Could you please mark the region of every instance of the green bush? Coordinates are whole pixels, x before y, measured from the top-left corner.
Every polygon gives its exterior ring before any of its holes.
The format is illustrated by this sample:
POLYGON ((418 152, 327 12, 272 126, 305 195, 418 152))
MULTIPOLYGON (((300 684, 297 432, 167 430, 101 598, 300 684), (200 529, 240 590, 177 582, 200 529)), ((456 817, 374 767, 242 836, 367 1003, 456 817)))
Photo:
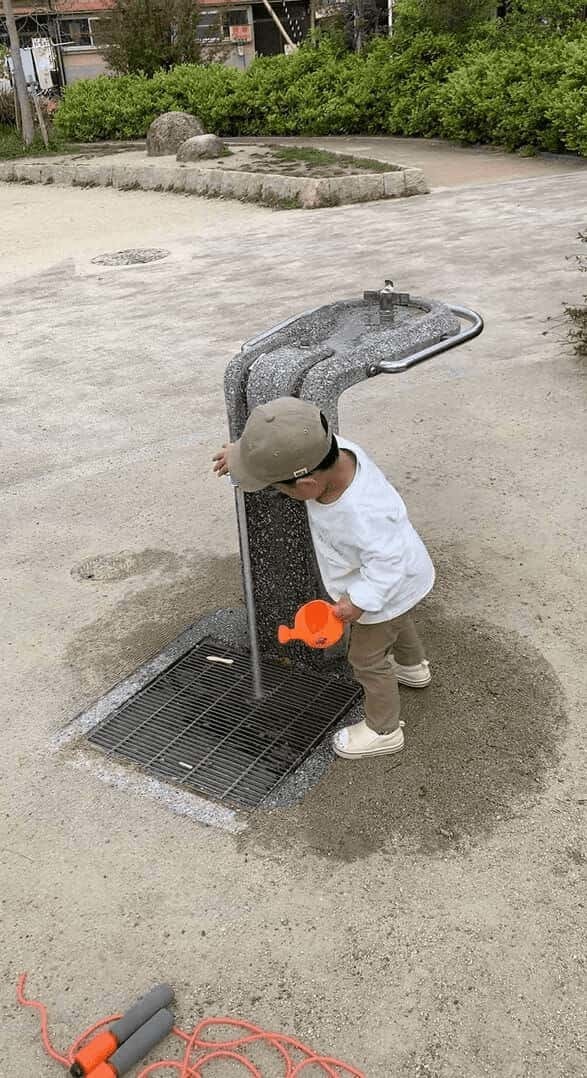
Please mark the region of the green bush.
POLYGON ((156 89, 156 98, 160 111, 167 111, 177 109, 198 115, 207 129, 226 133, 237 107, 235 97, 241 76, 240 71, 218 64, 204 65, 180 65, 167 73, 159 72, 153 79, 156 89))
POLYGON ((318 49, 303 48, 289 57, 260 58, 241 76, 236 95, 237 111, 235 119, 231 119, 230 133, 251 135, 338 134, 349 133, 360 129, 360 113, 349 94, 356 81, 355 73, 359 60, 354 54, 342 51, 336 44, 325 40, 318 49))
POLYGON ((438 91, 459 61, 458 43, 454 36, 446 33, 440 34, 425 31, 415 36, 403 47, 387 42, 377 43, 366 60, 366 68, 371 67, 372 96, 376 104, 376 114, 371 118, 370 127, 374 133, 383 132, 393 135, 418 136, 428 137, 438 134, 440 119, 438 107, 438 91), (382 85, 385 92, 379 93, 382 85))
POLYGON ((576 63, 574 83, 569 83, 572 48, 582 51, 584 70, 586 38, 572 45, 566 38, 553 36, 540 41, 529 39, 518 44, 486 51, 481 43, 476 43, 468 52, 462 64, 449 74, 444 86, 439 89, 437 102, 441 117, 439 129, 443 135, 469 142, 495 142, 512 150, 526 145, 540 150, 553 151, 578 148, 570 145, 568 136, 574 135, 581 124, 582 114, 578 112, 582 90, 577 84, 580 64, 576 63), (556 110, 552 107, 554 99, 560 103, 560 116, 557 122, 553 122, 556 110), (560 87, 566 78, 567 92, 561 96, 560 87))
POLYGON ((163 110, 157 98, 156 80, 134 75, 112 78, 103 76, 90 80, 81 80, 68 87, 55 117, 55 127, 63 136, 81 141, 93 141, 109 139, 130 139, 143 137, 153 119, 163 110))
POLYGON ((169 72, 160 71, 151 78, 141 75, 128 75, 116 77, 101 76, 91 80, 80 80, 67 88, 55 119, 56 128, 66 137, 82 141, 94 141, 108 139, 136 139, 144 137, 151 122, 164 111, 178 110, 198 113, 207 129, 225 131, 232 115, 232 100, 241 75, 235 70, 219 64, 207 65, 182 65, 169 72))
POLYGON ((244 73, 220 64, 180 66, 148 77, 136 75, 81 81, 67 88, 56 118, 57 130, 67 138, 81 140, 142 138, 154 117, 173 108, 199 115, 207 129, 228 136, 387 134, 448 137, 468 142, 492 142, 514 149, 522 147, 587 154, 587 29, 577 24, 566 36, 555 32, 521 36, 495 21, 464 37, 425 30, 409 38, 377 39, 360 55, 343 50, 338 39, 323 39, 316 48, 307 45, 292 55, 257 59, 244 73))
POLYGON ((566 149, 587 157, 587 37, 567 43, 565 56, 564 73, 552 88, 545 109, 545 113, 560 143, 566 149))
POLYGON ((478 24, 492 17, 496 6, 494 0, 398 0, 395 6, 394 21, 397 31, 408 40, 423 30, 467 34, 478 24))
POLYGON ((15 126, 16 121, 15 114, 14 95, 12 91, 8 91, 0 90, 0 125, 15 126))

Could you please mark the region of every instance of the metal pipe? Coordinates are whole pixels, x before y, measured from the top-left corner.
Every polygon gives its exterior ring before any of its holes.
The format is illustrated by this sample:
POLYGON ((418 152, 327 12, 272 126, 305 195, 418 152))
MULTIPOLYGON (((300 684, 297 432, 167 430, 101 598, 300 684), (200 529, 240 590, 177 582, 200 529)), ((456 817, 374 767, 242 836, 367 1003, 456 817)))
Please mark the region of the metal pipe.
POLYGON ((296 51, 298 47, 293 41, 285 29, 279 18, 268 0, 262 0, 262 1, 283 37, 287 45, 294 51, 296 51))
POLYGON ((244 588, 248 625, 253 683, 253 687, 255 698, 260 699, 264 697, 260 660, 255 602, 254 595, 252 572, 244 494, 240 486, 235 485, 235 497, 244 588))
POLYGON ((469 327, 459 332, 402 359, 394 360, 382 360, 375 364, 370 365, 367 371, 368 375, 372 376, 382 373, 400 373, 417 364, 422 362, 478 336, 484 328, 484 323, 480 314, 466 307, 458 305, 447 305, 453 314, 470 323, 469 327))

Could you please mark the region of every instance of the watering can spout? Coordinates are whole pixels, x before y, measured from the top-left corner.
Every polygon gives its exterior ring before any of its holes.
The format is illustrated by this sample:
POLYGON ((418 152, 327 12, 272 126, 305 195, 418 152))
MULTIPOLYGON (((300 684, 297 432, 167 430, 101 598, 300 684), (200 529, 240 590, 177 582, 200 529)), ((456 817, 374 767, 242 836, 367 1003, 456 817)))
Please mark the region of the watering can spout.
POLYGON ((293 629, 285 625, 280 625, 277 633, 278 643, 285 644, 298 639, 313 648, 324 649, 332 646, 339 641, 343 634, 344 628, 343 622, 335 616, 332 605, 323 600, 315 600, 301 606, 296 614, 293 629))

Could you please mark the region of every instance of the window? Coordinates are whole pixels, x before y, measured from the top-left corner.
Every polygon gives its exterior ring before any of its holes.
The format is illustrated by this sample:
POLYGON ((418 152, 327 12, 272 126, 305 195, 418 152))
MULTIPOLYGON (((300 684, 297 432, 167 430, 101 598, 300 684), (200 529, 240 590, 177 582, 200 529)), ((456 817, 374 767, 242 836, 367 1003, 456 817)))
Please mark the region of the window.
POLYGON ((221 21, 219 13, 216 9, 208 9, 200 12, 197 28, 197 37, 200 42, 218 42, 221 38, 221 21))
MULTIPOLYGON (((51 16, 47 14, 38 14, 27 16, 20 16, 16 11, 17 26, 20 38, 21 48, 31 48, 32 38, 53 38, 51 16)), ((5 20, 0 15, 0 45, 4 45, 10 50, 10 41, 6 27, 5 20)), ((36 6, 50 6, 40 4, 36 6)))
POLYGON ((95 47, 93 31, 93 24, 96 20, 85 17, 77 17, 75 18, 62 18, 58 21, 62 44, 66 46, 77 47, 95 47))
POLYGON ((235 26, 249 26, 247 9, 234 9, 220 13, 217 9, 203 9, 200 13, 197 31, 198 39, 203 42, 213 42, 226 41, 231 38, 230 27, 235 26))
POLYGON ((230 26, 248 26, 248 18, 246 9, 234 9, 223 13, 222 18, 222 23, 223 37, 230 37, 230 26))

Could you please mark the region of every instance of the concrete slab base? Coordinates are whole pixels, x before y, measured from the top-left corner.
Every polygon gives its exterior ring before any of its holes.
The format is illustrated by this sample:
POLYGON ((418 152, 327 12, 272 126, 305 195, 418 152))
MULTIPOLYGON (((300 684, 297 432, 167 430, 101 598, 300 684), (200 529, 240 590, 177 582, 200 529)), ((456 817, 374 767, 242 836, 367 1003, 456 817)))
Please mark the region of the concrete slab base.
MULTIPOLYGON (((297 208, 308 209, 394 198, 399 198, 428 193, 429 189, 421 168, 390 165, 390 171, 315 178, 303 175, 285 175, 263 171, 256 172, 230 166, 226 159, 203 160, 197 163, 179 163, 174 156, 149 158, 139 149, 120 153, 48 158, 41 160, 19 160, 0 163, 0 181, 9 182, 108 187, 124 190, 170 191, 212 198, 235 199, 246 202, 252 201, 274 208, 297 208)), ((241 164, 238 157, 233 164, 241 164)))
MULTIPOLYGON (((235 834, 247 829, 250 813, 244 810, 234 810, 152 777, 139 768, 105 756, 91 747, 85 739, 91 730, 143 689, 158 675, 207 636, 224 641, 233 648, 248 648, 248 630, 244 609, 216 611, 198 620, 158 654, 147 661, 90 707, 66 725, 50 742, 51 754, 60 754, 70 767, 86 771, 110 786, 162 804, 174 814, 235 834)), ((256 811, 291 806, 301 801, 307 792, 321 779, 335 759, 331 744, 331 736, 327 736, 291 775, 287 776, 256 811)), ((356 722, 361 716, 360 707, 355 707, 345 714, 344 724, 356 722)))

